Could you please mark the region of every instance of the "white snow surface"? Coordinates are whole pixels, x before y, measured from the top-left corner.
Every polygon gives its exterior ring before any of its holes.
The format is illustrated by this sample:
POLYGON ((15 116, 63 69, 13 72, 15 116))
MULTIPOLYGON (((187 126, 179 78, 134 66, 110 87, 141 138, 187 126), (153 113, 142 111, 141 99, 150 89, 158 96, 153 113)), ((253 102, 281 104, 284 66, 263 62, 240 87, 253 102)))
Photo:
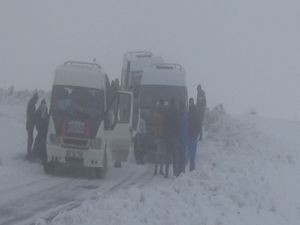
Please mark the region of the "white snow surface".
MULTIPOLYGON (((209 112, 205 124, 205 138, 198 146, 197 167, 194 172, 187 172, 178 178, 172 177, 166 179, 161 176, 155 176, 146 183, 127 185, 114 191, 104 192, 100 190, 94 199, 87 197, 80 206, 68 211, 63 211, 51 220, 37 219, 35 224, 70 225, 76 224, 93 225, 136 225, 140 224, 163 225, 199 225, 252 225, 256 224, 271 225, 298 225, 300 220, 300 162, 300 123, 291 121, 265 118, 249 115, 238 116, 228 115, 219 107, 209 112)), ((45 179, 43 185, 51 185, 58 183, 75 182, 69 178, 45 176, 40 164, 30 164, 21 160, 26 150, 25 115, 25 104, 1 102, 0 107, 0 140, 1 144, 0 153, 0 205, 6 201, 16 197, 9 193, 16 195, 13 189, 22 188, 21 194, 32 194, 40 189, 26 191, 27 185, 45 179)), ((118 172, 109 174, 100 184, 112 182, 117 176, 118 172)), ((141 170, 141 167, 137 167, 132 162, 123 168, 128 171, 141 170)), ((98 181, 94 181, 93 185, 98 185, 98 181)), ((125 173, 119 173, 119 177, 125 173)), ((82 182, 93 182, 84 180, 82 182)))
POLYGON ((300 220, 300 176, 299 169, 300 123, 249 116, 234 116, 228 115, 217 109, 209 113, 206 123, 207 129, 205 140, 198 145, 197 166, 196 171, 186 173, 177 178, 165 179, 158 176, 143 187, 137 187, 133 186, 127 189, 118 191, 110 195, 98 196, 97 200, 84 202, 80 207, 68 212, 63 212, 52 221, 52 225, 70 225, 81 224, 92 225, 96 224, 127 225, 145 224, 160 225, 181 225, 185 224, 190 225, 198 224, 213 225, 268 224, 273 225, 286 224, 297 225, 300 220))

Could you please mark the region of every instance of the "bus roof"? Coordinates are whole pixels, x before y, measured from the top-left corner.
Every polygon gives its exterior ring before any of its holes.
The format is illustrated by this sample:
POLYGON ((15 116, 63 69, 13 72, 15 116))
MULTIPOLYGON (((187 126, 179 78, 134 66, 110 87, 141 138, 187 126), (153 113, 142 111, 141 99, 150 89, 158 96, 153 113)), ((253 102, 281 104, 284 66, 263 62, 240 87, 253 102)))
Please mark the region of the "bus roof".
POLYGON ((160 63, 163 63, 164 61, 162 57, 160 57, 154 56, 156 57, 144 58, 138 58, 131 61, 131 66, 130 64, 131 70, 132 71, 141 71, 147 66, 149 66, 160 63))
POLYGON ((185 70, 184 69, 181 65, 177 64, 170 64, 164 63, 166 64, 156 64, 149 67, 144 68, 141 83, 141 85, 161 85, 180 86, 186 86, 185 70))
POLYGON ((106 75, 102 70, 100 65, 94 63, 90 63, 74 61, 69 61, 61 65, 56 69, 55 74, 54 85, 76 86, 81 87, 85 87, 99 89, 105 89, 106 79, 106 75))
POLYGON ((133 51, 125 53, 123 60, 123 67, 127 67, 127 62, 130 62, 130 70, 133 71, 141 71, 145 66, 149 66, 153 64, 163 63, 164 61, 162 57, 155 56, 149 51, 133 51))

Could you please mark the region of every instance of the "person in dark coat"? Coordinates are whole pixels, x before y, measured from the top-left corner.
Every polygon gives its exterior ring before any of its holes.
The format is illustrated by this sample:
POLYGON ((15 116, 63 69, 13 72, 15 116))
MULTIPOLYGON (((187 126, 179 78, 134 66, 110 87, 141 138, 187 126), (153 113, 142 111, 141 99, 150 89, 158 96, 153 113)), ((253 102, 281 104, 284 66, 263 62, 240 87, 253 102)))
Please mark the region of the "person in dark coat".
POLYGON ((175 176, 177 174, 175 162, 176 158, 176 153, 179 146, 178 140, 179 132, 179 113, 174 97, 170 102, 170 104, 166 111, 164 126, 166 142, 166 160, 165 177, 167 178, 169 174, 169 166, 172 162, 173 164, 173 172, 175 176))
POLYGON ((194 100, 195 99, 191 98, 189 100, 189 104, 188 123, 188 141, 189 161, 189 165, 190 171, 193 171, 195 168, 195 160, 197 149, 197 140, 200 133, 200 127, 198 121, 198 113, 196 105, 194 104, 194 100))
POLYGON ((36 117, 36 123, 37 135, 35 139, 34 149, 33 151, 34 155, 38 157, 43 161, 47 160, 46 159, 46 141, 48 129, 48 125, 49 119, 48 109, 46 103, 47 102, 43 99, 40 104, 39 108, 37 109, 35 119, 36 117))
POLYGON ((186 152, 187 145, 188 141, 188 114, 186 109, 186 105, 184 103, 180 103, 179 108, 180 112, 179 127, 179 148, 177 149, 178 151, 176 155, 176 165, 177 163, 176 170, 176 176, 179 176, 180 174, 185 172, 186 152))
POLYGON ((38 100, 38 95, 39 94, 35 93, 34 94, 27 104, 26 117, 26 128, 28 137, 27 144, 27 152, 26 159, 30 159, 32 153, 33 135, 35 124, 35 120, 36 104, 38 100))
POLYGON ((200 131, 199 136, 199 140, 203 140, 202 139, 203 132, 202 127, 205 111, 207 104, 206 99, 206 95, 202 88, 200 84, 197 87, 197 108, 199 116, 198 115, 199 120, 198 123, 199 121, 200 131))

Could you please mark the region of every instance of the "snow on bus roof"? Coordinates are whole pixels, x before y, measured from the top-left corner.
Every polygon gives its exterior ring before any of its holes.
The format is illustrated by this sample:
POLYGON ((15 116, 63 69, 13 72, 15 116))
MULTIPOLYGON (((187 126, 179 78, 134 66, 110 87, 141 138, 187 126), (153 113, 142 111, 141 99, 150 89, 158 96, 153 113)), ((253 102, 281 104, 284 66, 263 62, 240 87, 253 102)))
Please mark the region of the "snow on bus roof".
POLYGON ((151 57, 137 58, 133 58, 135 59, 131 61, 131 66, 130 64, 131 70, 132 71, 144 70, 143 69, 144 67, 149 66, 156 64, 163 63, 164 61, 162 57, 154 56, 156 57, 151 57))
POLYGON ((153 56, 153 53, 150 51, 129 51, 131 52, 127 52, 124 54, 124 58, 143 58, 148 57, 148 58, 153 56))
POLYGON ((186 86, 185 70, 184 69, 181 65, 177 64, 157 64, 149 67, 144 68, 141 83, 143 85, 162 85, 181 86, 186 86))
POLYGON ((102 70, 100 65, 94 63, 90 63, 73 61, 69 61, 61 65, 56 69, 55 74, 54 85, 62 85, 75 86, 92 88, 99 89, 105 89, 106 80, 105 77, 106 75, 102 70))

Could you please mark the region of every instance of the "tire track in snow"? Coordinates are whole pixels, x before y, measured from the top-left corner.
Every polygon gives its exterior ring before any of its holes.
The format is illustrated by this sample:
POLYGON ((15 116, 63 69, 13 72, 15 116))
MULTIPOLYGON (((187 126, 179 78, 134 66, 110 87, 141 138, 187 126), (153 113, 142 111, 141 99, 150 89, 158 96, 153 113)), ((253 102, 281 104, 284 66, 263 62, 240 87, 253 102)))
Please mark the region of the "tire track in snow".
MULTIPOLYGON (((101 190, 103 191, 96 193, 98 194, 94 196, 89 198, 89 200, 96 200, 109 194, 113 194, 114 192, 119 190, 128 188, 135 185, 139 187, 142 187, 152 180, 154 176, 151 172, 149 173, 151 166, 147 166, 144 172, 139 175, 140 176, 133 177, 133 173, 129 175, 120 182, 111 187, 106 190, 101 190)), ((83 201, 78 201, 80 202, 74 202, 59 210, 57 210, 50 215, 48 217, 44 218, 47 223, 49 223, 62 211, 70 211, 80 206, 82 202, 83 201)), ((34 223, 29 224, 34 225, 34 223)))
MULTIPOLYGON (((56 178, 49 178, 50 184, 45 189, 45 185, 37 181, 32 183, 27 188, 37 189, 36 192, 28 194, 24 193, 20 196, 5 202, 0 203, 0 225, 23 224, 34 224, 34 220, 38 218, 42 218, 47 221, 51 221, 56 216, 63 210, 65 211, 71 210, 79 206, 86 199, 95 200, 109 194, 113 194, 115 191, 127 188, 133 185, 143 185, 154 176, 149 171, 149 166, 137 168, 139 166, 132 165, 128 168, 125 168, 125 173, 121 178, 120 176, 115 180, 113 174, 119 171, 113 171, 108 179, 98 180, 90 180, 77 178, 65 181, 64 178, 62 183, 56 184, 51 184, 51 180, 56 178), (36 187, 40 185, 42 187, 36 187)), ((19 190, 17 186, 14 191, 19 190)))

